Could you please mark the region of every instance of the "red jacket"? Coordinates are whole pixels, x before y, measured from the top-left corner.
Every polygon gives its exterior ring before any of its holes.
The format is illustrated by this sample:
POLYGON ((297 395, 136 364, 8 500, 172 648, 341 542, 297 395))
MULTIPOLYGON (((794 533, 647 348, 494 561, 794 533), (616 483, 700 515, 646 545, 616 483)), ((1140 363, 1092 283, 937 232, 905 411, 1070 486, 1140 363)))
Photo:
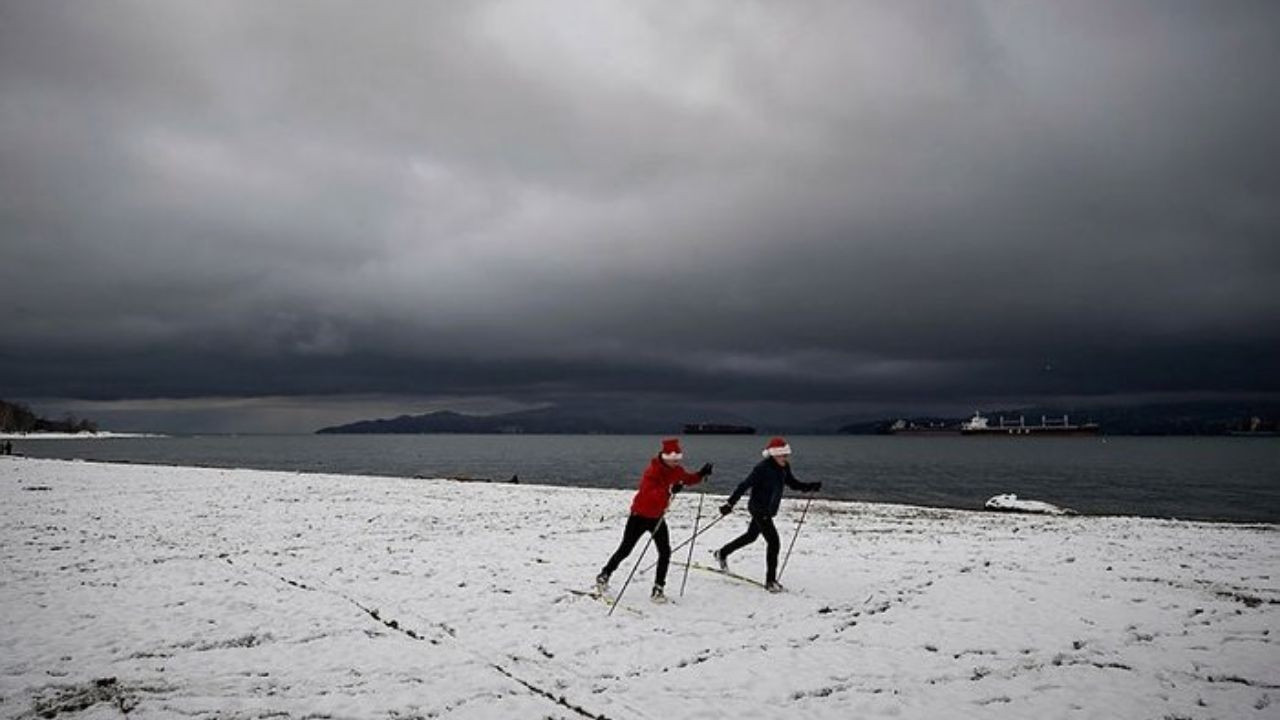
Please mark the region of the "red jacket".
POLYGON ((631 513, 642 517, 655 519, 661 517, 667 508, 671 494, 671 487, 677 484, 688 485, 696 484, 703 479, 697 474, 688 472, 678 464, 669 468, 659 457, 654 457, 645 471, 640 481, 638 490, 631 506, 631 513))

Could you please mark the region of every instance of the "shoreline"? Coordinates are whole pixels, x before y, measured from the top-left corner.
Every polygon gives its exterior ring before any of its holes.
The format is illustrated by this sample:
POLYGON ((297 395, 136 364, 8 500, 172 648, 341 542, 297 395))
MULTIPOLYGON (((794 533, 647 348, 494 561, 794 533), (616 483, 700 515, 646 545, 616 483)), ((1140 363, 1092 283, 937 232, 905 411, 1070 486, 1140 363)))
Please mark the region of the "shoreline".
POLYGON ((111 439, 146 438, 157 438, 170 437, 169 435, 153 433, 135 433, 103 431, 92 433, 63 433, 47 432, 25 433, 0 433, 0 440, 21 440, 25 441, 38 440, 88 440, 111 439))
MULTIPOLYGON (((14 454, 10 458, 35 461, 101 464, 156 468, 219 470, 291 474, 307 476, 344 477, 367 479, 385 479, 477 483, 489 485, 519 486, 585 490, 605 490, 634 493, 636 488, 558 484, 523 481, 512 483, 506 480, 469 477, 431 477, 412 475, 367 474, 318 470, 303 470, 255 468, 240 466, 204 464, 177 464, 158 462, 85 458, 43 458, 14 454)), ((844 503, 876 507, 899 508, 994 515, 1053 516, 1048 514, 1011 510, 994 510, 979 506, 970 508, 941 505, 931 505, 829 497, 817 494, 812 499, 832 503, 844 503)), ((1072 511, 1059 517, 1159 520, 1169 522, 1271 528, 1280 530, 1280 521, 1268 521, 1177 517, 1135 514, 1091 513, 1072 511)), ((787 495, 790 500, 810 497, 793 491, 787 495)), ((717 493, 715 497, 727 497, 727 492, 717 493)), ((1021 498, 1028 501, 1036 498, 1021 498)))

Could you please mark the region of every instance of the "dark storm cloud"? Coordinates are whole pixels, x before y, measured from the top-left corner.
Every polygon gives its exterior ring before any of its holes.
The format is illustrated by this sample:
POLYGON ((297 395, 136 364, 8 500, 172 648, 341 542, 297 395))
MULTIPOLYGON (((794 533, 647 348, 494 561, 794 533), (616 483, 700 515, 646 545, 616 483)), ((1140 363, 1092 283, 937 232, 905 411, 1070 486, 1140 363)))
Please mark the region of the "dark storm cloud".
POLYGON ((0 349, 3 396, 117 398, 351 394, 476 395, 542 400, 597 393, 662 394, 730 401, 786 398, 815 403, 1139 393, 1274 392, 1280 349, 1280 101, 1272 90, 1280 15, 1272 3, 1073 3, 1063 6, 973 3, 708 3, 693 9, 631 3, 308 4, 106 3, 83 7, 31 1, 0 8, 0 274, 8 304, 0 349))

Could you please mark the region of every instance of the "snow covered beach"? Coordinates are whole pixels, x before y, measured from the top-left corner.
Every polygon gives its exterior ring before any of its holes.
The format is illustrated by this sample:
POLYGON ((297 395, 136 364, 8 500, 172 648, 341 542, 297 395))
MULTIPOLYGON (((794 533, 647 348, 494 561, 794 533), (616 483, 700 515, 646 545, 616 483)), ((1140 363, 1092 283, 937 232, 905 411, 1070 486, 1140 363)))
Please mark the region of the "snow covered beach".
MULTIPOLYGON (((1280 656, 1272 630, 1280 627, 1280 536, 1275 525, 1225 525, 1129 518, 1031 516, 814 501, 782 581, 791 590, 781 596, 700 568, 690 571, 684 597, 678 596, 682 567, 672 567, 665 607, 647 602, 648 577, 636 580, 611 618, 604 603, 581 594, 618 541, 631 493, 624 491, 0 458, 3 624, 0 628, 0 716, 189 717, 478 718, 956 717, 1275 718, 1280 711, 1280 656)), ((743 530, 747 516, 739 511, 700 537, 694 560, 743 530)), ((697 495, 677 497, 668 519, 677 542, 690 534, 697 495)), ((734 569, 757 578, 763 573, 763 542, 734 555, 734 569)), ((786 547, 804 499, 791 497, 777 520, 786 547)), ((710 489, 718 501, 735 479, 715 478, 710 489)))
POLYGON ((151 433, 101 432, 64 433, 58 432, 0 433, 0 440, 88 440, 134 438, 149 438, 164 437, 163 435, 151 433))

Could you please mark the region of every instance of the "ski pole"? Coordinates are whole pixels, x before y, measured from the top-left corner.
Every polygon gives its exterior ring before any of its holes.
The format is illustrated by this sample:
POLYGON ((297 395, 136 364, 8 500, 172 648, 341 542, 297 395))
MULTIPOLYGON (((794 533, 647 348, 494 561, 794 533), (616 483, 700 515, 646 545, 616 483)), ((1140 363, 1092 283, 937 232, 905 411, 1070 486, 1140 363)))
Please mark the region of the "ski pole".
POLYGON ((685 587, 687 580, 689 568, 692 562, 693 551, 694 547, 693 539, 697 537, 703 502, 705 491, 699 493, 699 500, 693 533, 690 539, 689 545, 688 558, 684 570, 680 591, 680 596, 683 597, 685 587))
POLYGON ((778 573, 777 580, 780 582, 781 577, 785 570, 788 560, 797 538, 811 502, 813 498, 809 497, 807 500, 789 546, 781 568, 778 573))
MULTIPOLYGON (((693 541, 696 536, 701 534, 708 530, 714 525, 727 516, 728 515, 722 515, 715 518, 705 526, 698 530, 695 535, 673 547, 672 552, 678 550, 693 541)), ((647 572, 654 567, 656 563, 652 563, 643 570, 647 572)))
POLYGON ((654 535, 663 524, 666 519, 661 516, 658 521, 645 544, 632 569, 610 608, 607 616, 611 616, 621 600, 624 594, 648 548, 652 544, 654 535))

